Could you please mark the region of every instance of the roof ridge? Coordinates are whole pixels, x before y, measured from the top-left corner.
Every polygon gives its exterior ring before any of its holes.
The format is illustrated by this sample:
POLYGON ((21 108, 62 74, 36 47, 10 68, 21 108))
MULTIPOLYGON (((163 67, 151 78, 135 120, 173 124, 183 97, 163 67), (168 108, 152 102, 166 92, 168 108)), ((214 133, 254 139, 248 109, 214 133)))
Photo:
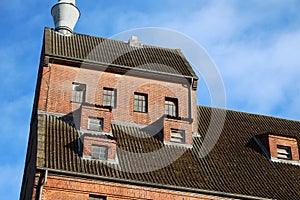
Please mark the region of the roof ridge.
POLYGON ((174 49, 157 46, 154 46, 146 44, 141 47, 134 47, 123 41, 78 33, 74 33, 70 36, 65 36, 57 32, 51 28, 45 27, 44 36, 44 48, 47 55, 60 58, 60 57, 64 57, 81 60, 84 59, 92 53, 91 61, 102 63, 112 63, 119 66, 129 67, 145 71, 163 73, 170 75, 181 75, 179 76, 198 78, 191 66, 183 54, 178 49, 174 49), (92 51, 98 48, 101 48, 101 54, 92 51), (145 67, 147 64, 147 70, 145 67))
MULTIPOLYGON (((106 38, 104 37, 91 35, 75 32, 72 33, 75 35, 89 37, 100 39, 108 40, 124 44, 126 44, 127 46, 128 42, 120 40, 110 38, 106 38)), ((141 45, 149 48, 155 48, 167 50, 173 51, 177 53, 179 54, 177 55, 180 55, 177 48, 171 48, 160 46, 153 45, 149 44, 145 44, 141 43, 144 45, 141 45)), ((45 27, 45 30, 53 31, 54 33, 59 34, 61 33, 56 32, 53 28, 47 27, 45 27)), ((137 49, 141 48, 142 47, 130 46, 129 46, 130 48, 137 49)), ((67 36, 65 37, 69 37, 71 36, 67 36)))

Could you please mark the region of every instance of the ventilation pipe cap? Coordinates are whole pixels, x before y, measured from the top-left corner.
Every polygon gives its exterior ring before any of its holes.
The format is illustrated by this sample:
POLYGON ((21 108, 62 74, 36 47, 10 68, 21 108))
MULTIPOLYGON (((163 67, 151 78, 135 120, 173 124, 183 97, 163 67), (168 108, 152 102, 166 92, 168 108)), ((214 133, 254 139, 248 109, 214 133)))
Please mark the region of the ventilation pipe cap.
POLYGON ((65 35, 71 35, 80 15, 80 11, 79 10, 76 6, 75 4, 75 0, 59 0, 58 3, 53 6, 51 10, 51 14, 52 14, 55 26, 55 30, 65 35))

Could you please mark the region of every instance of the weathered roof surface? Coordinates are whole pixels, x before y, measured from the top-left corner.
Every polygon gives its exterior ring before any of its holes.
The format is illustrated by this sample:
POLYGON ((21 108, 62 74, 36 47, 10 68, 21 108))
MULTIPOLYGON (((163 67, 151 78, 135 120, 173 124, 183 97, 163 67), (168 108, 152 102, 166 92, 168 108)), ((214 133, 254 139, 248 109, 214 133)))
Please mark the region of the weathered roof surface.
POLYGON ((75 33, 70 36, 65 36, 49 28, 45 28, 44 39, 44 51, 46 55, 55 56, 59 56, 73 59, 82 60, 86 62, 97 62, 105 64, 129 67, 141 70, 158 72, 170 74, 180 75, 197 78, 196 74, 180 50, 176 49, 171 49, 146 45, 141 47, 131 46, 127 43, 120 41, 75 33))
POLYGON ((116 170, 115 167, 122 167, 126 169, 131 169, 144 167, 153 168, 165 162, 166 154, 168 158, 182 152, 182 147, 169 146, 165 146, 158 140, 153 137, 143 138, 134 136, 141 133, 140 129, 131 127, 116 125, 112 125, 113 131, 113 135, 117 141, 119 165, 113 164, 105 164, 99 161, 82 159, 78 152, 78 133, 76 129, 62 119, 53 116, 39 115, 40 121, 39 128, 45 127, 45 163, 38 167, 45 167, 55 169, 88 174, 160 184, 215 191, 253 196, 258 197, 277 199, 300 199, 300 167, 293 165, 273 162, 268 160, 259 149, 256 143, 252 140, 253 136, 270 132, 277 134, 296 137, 299 145, 300 137, 300 122, 259 115, 252 114, 233 111, 226 111, 226 118, 223 130, 217 143, 209 155, 204 158, 199 158, 199 150, 201 146, 202 139, 205 135, 210 122, 211 110, 222 113, 226 110, 207 108, 209 107, 199 107, 198 111, 199 131, 202 137, 194 138, 194 145, 192 149, 186 150, 180 158, 165 167, 161 169, 145 173, 133 173, 116 170), (149 162, 149 157, 136 155, 130 158, 121 151, 125 151, 137 153, 159 152, 157 151, 163 148, 165 152, 156 154, 156 159, 149 162), (133 163, 139 163, 134 166, 133 163))

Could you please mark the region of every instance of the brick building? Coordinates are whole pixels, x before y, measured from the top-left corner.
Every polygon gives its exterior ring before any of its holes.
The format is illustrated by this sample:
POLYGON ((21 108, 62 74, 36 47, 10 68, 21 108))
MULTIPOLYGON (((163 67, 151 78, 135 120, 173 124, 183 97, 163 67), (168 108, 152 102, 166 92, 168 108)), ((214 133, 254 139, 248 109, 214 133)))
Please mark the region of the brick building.
POLYGON ((72 30, 79 16, 74 0, 60 0, 52 9, 56 29, 45 28, 29 140, 20 199, 208 199, 300 199, 300 164, 299 160, 300 138, 300 122, 253 114, 207 107, 197 106, 196 94, 198 77, 180 50, 158 47, 142 44, 136 37, 132 37, 128 42, 124 42, 75 33, 72 30), (213 115, 216 119, 213 123, 225 123, 217 143, 207 156, 204 152, 210 149, 205 138, 210 141, 216 140, 215 135, 211 134, 213 115))

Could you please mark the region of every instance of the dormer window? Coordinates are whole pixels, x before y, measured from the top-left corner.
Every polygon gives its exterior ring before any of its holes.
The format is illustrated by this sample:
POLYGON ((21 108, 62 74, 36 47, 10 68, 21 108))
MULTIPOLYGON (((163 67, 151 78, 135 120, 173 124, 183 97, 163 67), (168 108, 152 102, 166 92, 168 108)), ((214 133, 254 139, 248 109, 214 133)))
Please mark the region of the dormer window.
POLYGON ((72 102, 81 103, 85 101, 85 97, 86 85, 81 83, 77 83, 73 82, 72 85, 72 95, 71 100, 72 102))
POLYGON ((92 145, 92 159, 107 160, 108 154, 108 147, 106 146, 102 146, 92 145))
POLYGON ((88 120, 88 129, 94 131, 102 131, 103 129, 103 119, 91 117, 89 117, 88 120))
POLYGON ((300 165, 299 156, 298 144, 297 139, 292 137, 279 135, 269 134, 261 134, 263 135, 258 135, 254 137, 254 139, 264 154, 272 161, 277 162, 288 163, 298 165, 300 165))
POLYGON ((104 134, 103 134, 86 133, 82 135, 80 139, 83 144, 82 152, 83 158, 88 159, 93 159, 112 163, 116 163, 118 162, 116 152, 116 141, 112 138, 104 134))
POLYGON ((286 159, 291 160, 292 158, 291 147, 289 146, 277 145, 277 158, 282 159, 286 159))

